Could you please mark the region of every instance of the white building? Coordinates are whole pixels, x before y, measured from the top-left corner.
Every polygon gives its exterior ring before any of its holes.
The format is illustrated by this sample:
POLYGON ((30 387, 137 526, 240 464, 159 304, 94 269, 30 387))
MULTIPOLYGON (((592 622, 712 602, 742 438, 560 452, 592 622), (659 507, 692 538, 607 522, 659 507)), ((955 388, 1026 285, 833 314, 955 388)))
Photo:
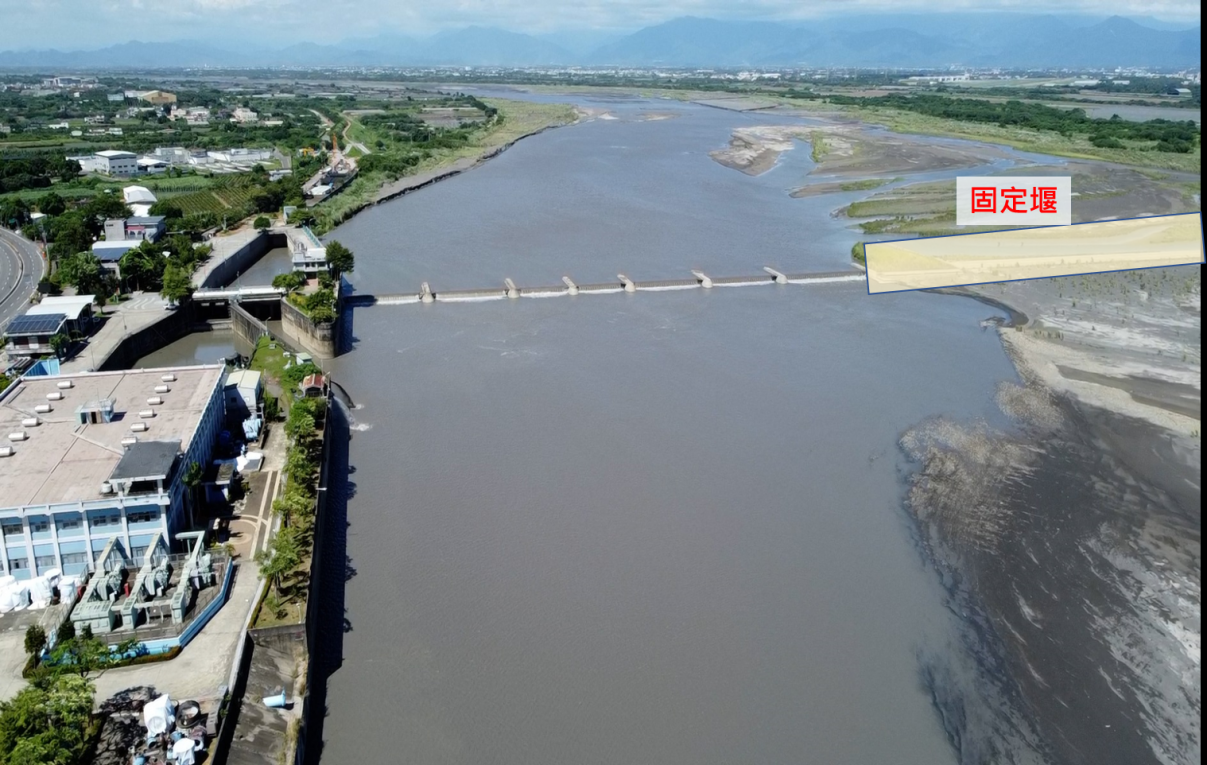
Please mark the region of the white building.
POLYGON ((136 153, 118 150, 105 150, 95 153, 96 161, 95 166, 97 171, 112 176, 134 176, 138 171, 136 153))
POLYGON ((253 370, 237 370, 229 373, 224 386, 224 393, 226 405, 226 410, 229 416, 238 416, 246 418, 258 413, 259 402, 262 390, 261 373, 253 370))
POLYGON ((231 121, 236 123, 247 124, 258 122, 258 114, 253 110, 243 107, 239 107, 232 112, 231 121))
MULTIPOLYGON (((132 185, 123 188, 123 195, 125 203, 130 207, 136 217, 144 217, 150 215, 150 208, 158 201, 155 195, 145 187, 132 185)), ((139 161, 141 168, 147 157, 142 157, 139 161)), ((162 164, 166 169, 166 163, 162 164)))
POLYGON ((24 377, 0 395, 0 432, 19 434, 0 455, 0 573, 27 580, 54 568, 73 576, 94 569, 96 557, 115 536, 129 556, 137 560, 160 537, 171 546, 176 532, 187 529, 184 476, 193 462, 207 467, 224 420, 222 385, 224 366, 212 365, 181 368, 89 373, 58 376, 24 377))

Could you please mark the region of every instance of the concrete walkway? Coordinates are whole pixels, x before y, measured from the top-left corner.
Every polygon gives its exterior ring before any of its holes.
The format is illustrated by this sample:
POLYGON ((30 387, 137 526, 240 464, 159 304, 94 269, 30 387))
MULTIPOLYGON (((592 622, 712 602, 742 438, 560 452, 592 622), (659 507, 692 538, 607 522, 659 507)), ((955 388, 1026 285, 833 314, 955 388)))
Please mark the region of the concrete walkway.
POLYGON ((262 233, 253 228, 251 224, 246 224, 241 227, 224 234, 214 237, 207 242, 213 248, 210 257, 196 269, 192 277, 193 288, 201 288, 210 274, 228 259, 262 233))
POLYGON ((219 688, 226 684, 236 649, 259 587, 258 570, 253 562, 244 560, 238 562, 229 600, 177 657, 169 661, 107 670, 94 677, 97 704, 123 690, 144 685, 151 685, 161 692, 167 692, 175 699, 191 699, 216 694, 219 688))
POLYGON ((166 301, 156 293, 140 293, 133 293, 127 301, 101 309, 107 320, 100 330, 88 339, 87 344, 72 358, 61 363, 62 374, 78 373, 97 369, 128 335, 143 329, 165 318, 169 312, 165 310, 166 301))

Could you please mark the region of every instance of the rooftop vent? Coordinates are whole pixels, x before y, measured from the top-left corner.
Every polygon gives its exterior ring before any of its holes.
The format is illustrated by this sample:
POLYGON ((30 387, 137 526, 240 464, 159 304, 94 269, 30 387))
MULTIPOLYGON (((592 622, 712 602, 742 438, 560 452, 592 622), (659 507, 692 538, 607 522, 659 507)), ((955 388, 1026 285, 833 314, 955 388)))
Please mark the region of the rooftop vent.
POLYGON ((98 424, 112 422, 114 414, 114 402, 109 398, 85 403, 76 408, 78 424, 98 424))
POLYGON ((161 380, 164 382, 173 382, 177 379, 175 373, 169 373, 161 376, 161 380))
POLYGON ((40 426, 41 422, 40 418, 36 417, 31 417, 29 418, 24 418, 21 423, 23 427, 35 427, 40 426))
POLYGON ((35 413, 42 414, 50 413, 53 409, 52 405, 48 404, 39 404, 34 407, 35 413))
POLYGON ((23 441, 28 439, 28 434, 24 431, 14 431, 7 436, 10 441, 23 441))
POLYGON ((4 446, 0 446, 0 458, 13 456, 15 453, 14 447, 6 445, 4 446))
POLYGON ((156 396, 147 399, 147 404, 152 406, 164 404, 162 397, 156 396))
POLYGON ((125 449, 139 442, 137 436, 128 436, 121 439, 121 444, 125 449))
POLYGON ((69 380, 65 380, 57 382, 57 388, 61 390, 69 389, 73 387, 73 381, 69 380))
POLYGON ((56 401, 64 399, 64 394, 60 391, 55 391, 46 394, 46 398, 51 401, 56 401))
POLYGON ((151 418, 155 417, 155 410, 143 410, 138 413, 139 418, 151 418))
POLYGON ((131 431, 138 432, 144 432, 149 429, 149 425, 144 422, 134 422, 130 427, 131 431))
POLYGON ((155 386, 154 393, 161 394, 170 392, 170 386, 164 384, 159 385, 155 386))

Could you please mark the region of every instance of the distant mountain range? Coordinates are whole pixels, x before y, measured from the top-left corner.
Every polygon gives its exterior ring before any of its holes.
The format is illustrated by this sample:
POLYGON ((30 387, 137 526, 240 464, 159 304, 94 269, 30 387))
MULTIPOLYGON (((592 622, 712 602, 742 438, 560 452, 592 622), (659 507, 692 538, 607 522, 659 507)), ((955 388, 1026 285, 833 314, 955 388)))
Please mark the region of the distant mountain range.
POLYGON ((114 68, 443 65, 490 66, 615 65, 641 67, 883 67, 906 68, 945 67, 1198 67, 1201 60, 1201 28, 1180 29, 1156 20, 995 12, 855 15, 792 23, 735 21, 684 17, 616 37, 586 32, 536 36, 487 27, 470 27, 420 39, 396 33, 329 45, 301 43, 282 48, 257 48, 253 45, 226 46, 192 40, 172 42, 131 42, 88 51, 33 50, 0 52, 0 67, 52 70, 114 68))

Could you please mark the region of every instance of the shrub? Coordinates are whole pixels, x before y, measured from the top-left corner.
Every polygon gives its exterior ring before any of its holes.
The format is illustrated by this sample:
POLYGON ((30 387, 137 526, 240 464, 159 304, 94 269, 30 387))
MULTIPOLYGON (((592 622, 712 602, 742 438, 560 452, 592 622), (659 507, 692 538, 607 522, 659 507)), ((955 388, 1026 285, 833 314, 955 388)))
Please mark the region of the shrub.
POLYGON ((28 627, 25 633, 24 640, 24 647, 27 654, 35 655, 40 653, 47 643, 47 636, 45 630, 37 624, 33 624, 28 627))

